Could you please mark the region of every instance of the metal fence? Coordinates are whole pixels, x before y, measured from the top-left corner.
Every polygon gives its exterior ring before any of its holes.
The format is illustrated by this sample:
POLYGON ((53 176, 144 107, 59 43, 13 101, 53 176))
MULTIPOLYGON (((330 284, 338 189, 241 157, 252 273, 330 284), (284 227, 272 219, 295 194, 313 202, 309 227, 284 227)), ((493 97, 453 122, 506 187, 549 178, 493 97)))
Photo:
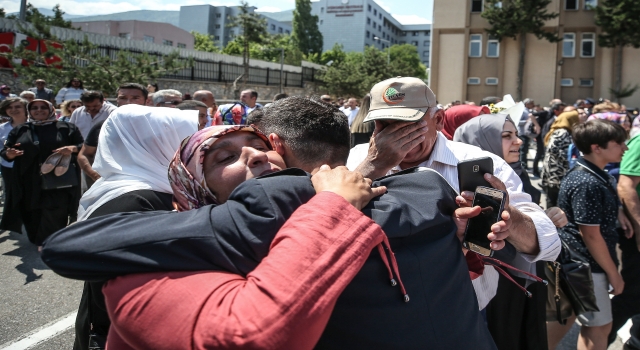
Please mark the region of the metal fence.
MULTIPOLYGON (((229 83, 234 81, 244 73, 244 69, 243 65, 221 61, 194 59, 193 67, 181 69, 171 74, 166 74, 161 78, 181 80, 221 82, 229 83)), ((281 85, 281 75, 284 87, 303 87, 303 81, 315 82, 316 77, 316 68, 302 67, 301 73, 277 69, 254 67, 249 66, 249 72, 248 83, 260 85, 281 85)), ((116 47, 98 46, 97 50, 103 55, 115 59, 122 49, 116 47)), ((164 54, 156 52, 147 52, 147 54, 161 58, 164 54)), ((136 54, 142 54, 142 51, 134 50, 124 50, 136 54)))

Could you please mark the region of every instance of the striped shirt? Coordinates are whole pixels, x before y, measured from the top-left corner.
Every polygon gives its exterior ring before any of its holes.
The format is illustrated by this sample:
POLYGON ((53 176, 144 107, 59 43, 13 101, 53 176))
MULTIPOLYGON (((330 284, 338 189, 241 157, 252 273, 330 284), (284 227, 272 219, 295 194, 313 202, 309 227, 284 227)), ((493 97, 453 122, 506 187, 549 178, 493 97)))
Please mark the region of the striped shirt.
MULTIPOLYGON (((459 191, 457 165, 460 161, 483 157, 492 157, 494 165, 494 176, 498 178, 505 184, 509 197, 509 203, 525 215, 529 216, 535 225, 540 251, 537 255, 519 253, 525 265, 529 265, 525 271, 535 273, 535 262, 540 260, 553 261, 559 254, 561 245, 556 228, 541 207, 531 202, 531 197, 526 193, 522 191, 522 183, 519 177, 503 159, 491 153, 474 146, 447 140, 443 134, 438 132, 435 144, 429 159, 418 165, 438 171, 458 193, 459 191)), ((480 309, 484 309, 489 302, 496 294, 499 275, 492 266, 486 266, 482 276, 472 281, 477 296, 480 309)), ((347 166, 350 170, 354 170, 367 156, 369 144, 361 144, 356 146, 350 151, 347 166)), ((390 170, 388 174, 394 173, 402 169, 397 166, 390 170)))

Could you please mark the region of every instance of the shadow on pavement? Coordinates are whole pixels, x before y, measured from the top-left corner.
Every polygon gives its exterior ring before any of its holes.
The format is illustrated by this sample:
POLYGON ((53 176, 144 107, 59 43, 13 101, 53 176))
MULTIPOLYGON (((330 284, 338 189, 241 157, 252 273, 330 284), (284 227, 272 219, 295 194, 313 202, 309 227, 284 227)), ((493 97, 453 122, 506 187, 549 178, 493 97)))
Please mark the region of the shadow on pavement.
POLYGON ((41 259, 36 246, 29 242, 25 234, 8 231, 3 231, 0 240, 0 244, 9 241, 13 241, 14 250, 2 254, 2 255, 19 257, 21 259, 21 263, 14 268, 26 276, 25 285, 38 280, 42 277, 42 274, 36 274, 35 270, 45 270, 49 269, 43 262, 41 259))

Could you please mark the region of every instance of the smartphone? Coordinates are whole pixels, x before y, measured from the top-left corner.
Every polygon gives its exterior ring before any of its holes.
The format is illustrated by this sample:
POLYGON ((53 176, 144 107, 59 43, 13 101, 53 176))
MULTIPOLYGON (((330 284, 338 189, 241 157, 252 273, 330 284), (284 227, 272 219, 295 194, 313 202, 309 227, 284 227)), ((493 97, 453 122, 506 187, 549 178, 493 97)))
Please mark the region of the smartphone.
POLYGON ((463 191, 474 191, 479 186, 487 187, 491 188, 492 186, 485 180, 484 175, 485 173, 494 174, 493 165, 493 160, 489 157, 484 157, 482 158, 472 159, 459 162, 457 166, 458 173, 459 189, 460 193, 463 191))
POLYGON ((491 226, 500 220, 501 214, 503 210, 507 194, 503 191, 482 186, 478 186, 475 191, 473 206, 481 206, 481 214, 468 220, 463 243, 464 247, 479 254, 486 256, 491 256, 493 252, 490 247, 491 241, 486 237, 491 231, 491 226))

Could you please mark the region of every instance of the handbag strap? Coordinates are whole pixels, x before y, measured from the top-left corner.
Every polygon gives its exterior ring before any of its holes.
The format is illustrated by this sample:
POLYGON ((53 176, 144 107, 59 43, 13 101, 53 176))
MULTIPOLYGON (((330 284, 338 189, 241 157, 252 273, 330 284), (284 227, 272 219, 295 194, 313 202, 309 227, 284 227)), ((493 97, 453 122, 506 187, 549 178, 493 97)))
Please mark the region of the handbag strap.
POLYGON ((34 145, 39 147, 39 138, 35 130, 33 123, 29 122, 28 121, 29 128, 31 132, 32 140, 33 138, 33 143, 34 145))

